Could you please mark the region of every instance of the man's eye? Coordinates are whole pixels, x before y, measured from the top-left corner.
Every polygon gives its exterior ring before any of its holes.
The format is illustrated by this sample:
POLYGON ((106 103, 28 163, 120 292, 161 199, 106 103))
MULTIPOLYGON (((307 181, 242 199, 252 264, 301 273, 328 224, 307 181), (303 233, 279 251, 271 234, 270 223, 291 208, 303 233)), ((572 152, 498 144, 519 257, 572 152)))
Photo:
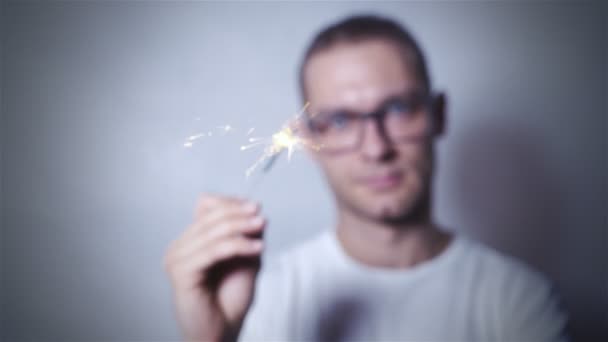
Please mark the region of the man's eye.
POLYGON ((352 124, 353 119, 352 115, 345 113, 336 113, 329 115, 321 115, 309 121, 309 126, 312 132, 319 134, 326 134, 331 132, 342 131, 348 129, 352 124))
POLYGON ((410 114, 413 110, 413 107, 409 104, 403 101, 393 101, 389 103, 388 103, 386 107, 386 109, 387 113, 395 115, 406 115, 410 114))
POLYGON ((350 118, 347 114, 339 113, 340 114, 335 114, 331 115, 328 119, 328 124, 329 128, 334 129, 340 130, 344 129, 348 126, 350 122, 350 118))

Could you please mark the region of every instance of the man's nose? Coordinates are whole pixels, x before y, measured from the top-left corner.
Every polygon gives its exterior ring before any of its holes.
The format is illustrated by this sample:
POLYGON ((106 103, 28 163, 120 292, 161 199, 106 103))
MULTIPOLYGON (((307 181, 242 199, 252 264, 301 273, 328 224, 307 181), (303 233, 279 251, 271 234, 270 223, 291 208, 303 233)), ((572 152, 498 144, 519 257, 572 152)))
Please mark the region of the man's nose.
POLYGON ((385 160, 390 158, 394 153, 394 147, 383 126, 381 120, 365 120, 363 130, 363 134, 361 144, 361 152, 366 159, 375 160, 385 160))

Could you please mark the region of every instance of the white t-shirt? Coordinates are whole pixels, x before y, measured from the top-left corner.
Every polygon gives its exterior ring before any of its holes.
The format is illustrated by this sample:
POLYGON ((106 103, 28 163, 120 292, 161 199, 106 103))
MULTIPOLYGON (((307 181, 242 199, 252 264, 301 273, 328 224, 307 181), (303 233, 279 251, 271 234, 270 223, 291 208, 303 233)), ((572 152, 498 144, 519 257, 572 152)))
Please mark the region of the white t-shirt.
POLYGON ((245 320, 239 339, 247 341, 340 341, 344 340, 381 341, 531 341, 564 340, 565 316, 559 307, 547 280, 518 261, 461 236, 457 236, 441 254, 432 259, 405 270, 369 267, 354 260, 344 252, 332 229, 284 254, 273 266, 264 266, 258 278, 254 302, 245 320))

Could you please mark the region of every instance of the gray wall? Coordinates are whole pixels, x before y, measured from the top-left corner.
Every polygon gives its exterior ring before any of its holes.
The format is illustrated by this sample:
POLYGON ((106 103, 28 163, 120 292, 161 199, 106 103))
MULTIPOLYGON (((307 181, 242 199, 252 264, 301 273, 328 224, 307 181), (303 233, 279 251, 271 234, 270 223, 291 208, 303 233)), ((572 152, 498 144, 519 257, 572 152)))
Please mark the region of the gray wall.
POLYGON ((449 127, 439 146, 439 170, 436 185, 436 218, 449 229, 465 233, 526 261, 554 279, 573 318, 575 336, 582 340, 606 334, 608 300, 606 193, 606 7, 597 3, 507 2, 409 3, 209 3, 95 2, 77 3, 5 2, 2 20, 2 334, 10 340, 170 340, 178 337, 172 314, 169 285, 160 264, 167 244, 189 224, 195 199, 204 190, 260 198, 271 223, 267 234, 272 255, 332 224, 333 206, 318 170, 300 153, 289 164, 283 159, 255 188, 242 174, 258 152, 239 152, 238 147, 244 140, 242 132, 205 140, 190 150, 182 147, 184 137, 228 123, 242 130, 254 125, 257 132, 269 134, 299 108, 294 71, 305 45, 318 28, 345 15, 369 10, 394 16, 411 28, 427 52, 435 84, 449 95, 449 127))

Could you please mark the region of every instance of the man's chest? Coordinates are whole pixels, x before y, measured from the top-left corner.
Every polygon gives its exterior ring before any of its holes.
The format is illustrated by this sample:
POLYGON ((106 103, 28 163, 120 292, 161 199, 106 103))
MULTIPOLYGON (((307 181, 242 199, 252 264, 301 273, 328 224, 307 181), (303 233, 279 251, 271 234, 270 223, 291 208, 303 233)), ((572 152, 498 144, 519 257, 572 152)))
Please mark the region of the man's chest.
POLYGON ((339 341, 344 340, 474 340, 486 335, 483 327, 487 319, 484 306, 476 292, 463 278, 461 283, 449 277, 429 277, 403 282, 392 283, 388 281, 343 275, 335 272, 331 274, 320 274, 310 279, 315 283, 301 282, 292 289, 293 305, 290 312, 295 316, 290 325, 290 332, 294 339, 339 341))

